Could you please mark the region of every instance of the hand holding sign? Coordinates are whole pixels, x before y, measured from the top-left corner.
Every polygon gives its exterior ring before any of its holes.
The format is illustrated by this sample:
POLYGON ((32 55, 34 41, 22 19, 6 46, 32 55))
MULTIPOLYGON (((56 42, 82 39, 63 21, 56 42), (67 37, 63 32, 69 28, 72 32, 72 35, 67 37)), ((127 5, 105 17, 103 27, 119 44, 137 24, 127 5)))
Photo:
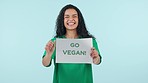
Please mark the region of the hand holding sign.
POLYGON ((45 49, 47 53, 48 54, 52 54, 55 48, 55 40, 54 42, 50 41, 46 44, 46 45, 45 49))
POLYGON ((100 60, 98 51, 93 47, 92 49, 91 47, 91 56, 93 59, 93 63, 96 64, 100 63, 100 60))
POLYGON ((98 52, 94 47, 92 48, 91 49, 91 56, 93 59, 97 57, 98 57, 98 52))

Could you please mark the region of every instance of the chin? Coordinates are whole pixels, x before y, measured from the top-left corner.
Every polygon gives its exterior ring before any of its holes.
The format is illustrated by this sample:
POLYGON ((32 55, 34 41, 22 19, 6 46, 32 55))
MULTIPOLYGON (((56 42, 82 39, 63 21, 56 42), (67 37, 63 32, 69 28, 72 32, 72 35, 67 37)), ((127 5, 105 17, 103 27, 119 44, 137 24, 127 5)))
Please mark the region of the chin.
POLYGON ((66 29, 72 30, 77 28, 77 26, 66 26, 66 29))

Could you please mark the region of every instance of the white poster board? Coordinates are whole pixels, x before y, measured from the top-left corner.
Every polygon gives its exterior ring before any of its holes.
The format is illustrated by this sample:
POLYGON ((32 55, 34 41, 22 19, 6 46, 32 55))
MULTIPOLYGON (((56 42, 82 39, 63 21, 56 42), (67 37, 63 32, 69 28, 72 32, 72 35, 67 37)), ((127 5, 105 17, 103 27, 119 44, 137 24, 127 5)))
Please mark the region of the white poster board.
POLYGON ((92 44, 92 38, 75 39, 65 39, 57 38, 56 41, 56 63, 90 63, 90 64, 92 63, 92 59, 90 55, 92 44))

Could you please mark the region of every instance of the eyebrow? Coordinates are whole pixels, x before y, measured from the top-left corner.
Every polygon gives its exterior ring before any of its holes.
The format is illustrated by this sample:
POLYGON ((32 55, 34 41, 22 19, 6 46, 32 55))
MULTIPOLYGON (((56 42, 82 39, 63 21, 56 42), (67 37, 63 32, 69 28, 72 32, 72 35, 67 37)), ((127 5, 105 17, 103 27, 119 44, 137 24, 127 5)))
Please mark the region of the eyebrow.
POLYGON ((77 14, 72 14, 75 15, 79 15, 77 14))
MULTIPOLYGON (((69 16, 69 14, 65 14, 64 16, 69 16)), ((79 14, 73 14, 73 16, 74 16, 79 14)))

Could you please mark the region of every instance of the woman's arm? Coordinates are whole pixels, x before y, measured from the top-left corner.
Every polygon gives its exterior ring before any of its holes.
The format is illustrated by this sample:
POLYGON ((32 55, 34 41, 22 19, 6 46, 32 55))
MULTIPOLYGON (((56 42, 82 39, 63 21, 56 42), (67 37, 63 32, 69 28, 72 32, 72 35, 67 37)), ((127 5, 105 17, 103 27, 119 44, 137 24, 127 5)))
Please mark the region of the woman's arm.
POLYGON ((53 53, 55 48, 55 43, 54 45, 55 41, 54 43, 51 41, 50 41, 46 44, 45 48, 46 52, 46 55, 44 56, 42 60, 42 64, 47 67, 50 63, 51 61, 51 57, 53 53))

